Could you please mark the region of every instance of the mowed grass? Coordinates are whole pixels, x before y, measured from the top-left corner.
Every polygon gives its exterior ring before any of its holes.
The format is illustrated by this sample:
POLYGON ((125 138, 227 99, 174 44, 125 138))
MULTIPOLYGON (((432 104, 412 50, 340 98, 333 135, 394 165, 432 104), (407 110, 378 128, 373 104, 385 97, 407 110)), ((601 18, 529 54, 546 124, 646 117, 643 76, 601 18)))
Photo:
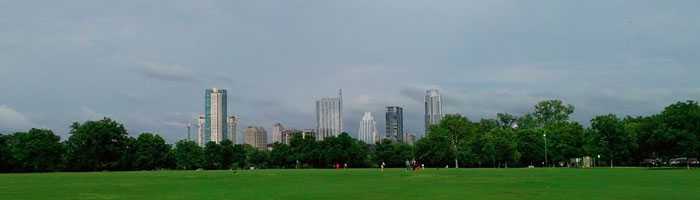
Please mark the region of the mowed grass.
POLYGON ((382 173, 375 169, 323 170, 267 170, 245 171, 177 171, 131 172, 64 173, 0 174, 0 200, 13 200, 48 199, 54 200, 69 199, 114 199, 135 200, 146 199, 150 200, 163 199, 278 199, 283 200, 306 199, 350 199, 354 200, 371 199, 381 200, 392 199, 418 199, 422 200, 445 199, 547 199, 560 200, 589 199, 700 199, 700 170, 655 170, 630 168, 626 169, 441 169, 428 169, 418 172, 406 172, 401 169, 389 169, 382 173))

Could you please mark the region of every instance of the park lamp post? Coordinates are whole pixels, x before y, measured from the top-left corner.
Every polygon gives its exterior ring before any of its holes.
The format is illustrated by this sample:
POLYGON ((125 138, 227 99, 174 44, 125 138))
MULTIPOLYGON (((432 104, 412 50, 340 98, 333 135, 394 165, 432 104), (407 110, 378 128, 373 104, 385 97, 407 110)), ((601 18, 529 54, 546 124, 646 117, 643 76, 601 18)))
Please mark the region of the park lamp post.
POLYGON ((547 135, 546 133, 544 134, 543 135, 545 143, 545 167, 548 167, 547 149, 547 135))
POLYGON ((597 160, 596 165, 598 165, 597 161, 598 163, 601 157, 599 153, 597 156, 597 160))

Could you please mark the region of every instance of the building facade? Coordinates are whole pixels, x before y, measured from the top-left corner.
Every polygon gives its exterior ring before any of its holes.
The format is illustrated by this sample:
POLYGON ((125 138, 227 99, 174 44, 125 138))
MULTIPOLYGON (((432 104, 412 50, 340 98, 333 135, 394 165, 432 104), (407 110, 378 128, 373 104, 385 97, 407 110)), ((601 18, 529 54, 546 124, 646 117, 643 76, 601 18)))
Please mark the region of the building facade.
POLYGON ((205 119, 204 115, 200 115, 197 120, 197 130, 196 143, 200 146, 204 146, 205 142, 205 119))
POLYGON ((435 89, 431 89, 426 91, 425 102, 425 130, 427 134, 430 126, 439 123, 442 119, 444 115, 443 110, 443 102, 439 90, 435 89))
POLYGON ((245 144, 251 145, 253 147, 258 149, 263 150, 267 149, 267 133, 263 127, 257 127, 249 126, 245 131, 245 144))
POLYGON ((213 88, 205 90, 205 132, 204 136, 205 138, 205 143, 211 141, 218 143, 228 138, 227 113, 227 94, 226 90, 222 89, 213 88))
POLYGON ((272 139, 271 143, 283 143, 283 137, 282 139, 283 133, 284 129, 285 130, 284 126, 280 123, 275 123, 272 128, 272 139))
POLYGON ((238 117, 234 116, 229 116, 227 121, 228 129, 227 127, 228 134, 227 139, 229 139, 233 144, 237 144, 237 127, 240 119, 238 117))
POLYGON ((282 143, 289 145, 291 140, 295 135, 299 135, 304 139, 307 137, 311 137, 311 136, 315 137, 316 134, 313 129, 302 129, 304 130, 296 129, 290 129, 288 128, 282 131, 282 135, 281 137, 282 143))
POLYGON ((409 145, 414 145, 417 139, 415 134, 409 134, 407 133, 405 137, 404 142, 405 143, 409 145))
POLYGON ((361 141, 363 141, 368 144, 374 144, 379 141, 378 140, 379 136, 378 133, 376 126, 376 122, 374 118, 371 113, 372 112, 365 112, 362 118, 360 123, 360 127, 358 132, 358 136, 361 141))
POLYGON ((396 141, 403 142, 404 140, 404 135, 403 112, 403 108, 398 106, 388 106, 386 109, 385 127, 386 129, 386 138, 396 141))
POLYGON ((342 90, 340 90, 338 97, 332 98, 323 98, 320 100, 316 101, 316 119, 317 125, 316 130, 317 136, 317 140, 322 140, 327 137, 334 137, 338 135, 343 132, 342 107, 342 90))

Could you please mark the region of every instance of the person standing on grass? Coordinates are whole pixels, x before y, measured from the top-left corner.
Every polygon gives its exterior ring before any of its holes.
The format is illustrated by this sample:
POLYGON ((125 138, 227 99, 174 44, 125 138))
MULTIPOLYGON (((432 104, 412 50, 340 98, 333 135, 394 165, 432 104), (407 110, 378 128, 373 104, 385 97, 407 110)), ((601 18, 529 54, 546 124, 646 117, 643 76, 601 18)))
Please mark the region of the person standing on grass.
POLYGON ((383 172, 385 167, 385 162, 382 162, 380 166, 381 170, 381 172, 383 172))

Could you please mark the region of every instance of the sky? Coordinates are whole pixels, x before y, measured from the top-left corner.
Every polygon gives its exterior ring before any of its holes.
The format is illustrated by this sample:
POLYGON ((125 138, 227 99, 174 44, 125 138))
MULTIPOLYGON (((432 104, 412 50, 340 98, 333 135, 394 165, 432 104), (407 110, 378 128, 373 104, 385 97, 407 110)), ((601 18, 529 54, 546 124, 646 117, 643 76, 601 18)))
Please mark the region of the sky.
POLYGON ((228 113, 241 117, 239 131, 250 125, 263 126, 270 132, 275 121, 294 128, 314 128, 314 100, 336 95, 339 88, 343 89, 345 131, 356 135, 363 112, 372 112, 382 133, 384 129, 384 108, 389 105, 404 106, 406 131, 423 135, 423 98, 427 89, 439 88, 445 100, 445 112, 462 114, 473 120, 492 118, 498 113, 525 114, 540 100, 559 99, 576 107, 573 119, 586 125, 593 116, 611 113, 621 115, 650 115, 675 102, 700 99, 700 11, 700 0, 599 0, 577 1, 547 0, 454 0, 432 1, 404 0, 322 0, 290 1, 180 0, 122 1, 76 0, 70 1, 0 0, 0 133, 34 128, 50 128, 64 139, 68 137, 70 123, 109 117, 125 124, 131 136, 144 132, 156 132, 171 142, 186 138, 186 125, 204 110, 204 89, 214 87, 228 89, 228 113))

